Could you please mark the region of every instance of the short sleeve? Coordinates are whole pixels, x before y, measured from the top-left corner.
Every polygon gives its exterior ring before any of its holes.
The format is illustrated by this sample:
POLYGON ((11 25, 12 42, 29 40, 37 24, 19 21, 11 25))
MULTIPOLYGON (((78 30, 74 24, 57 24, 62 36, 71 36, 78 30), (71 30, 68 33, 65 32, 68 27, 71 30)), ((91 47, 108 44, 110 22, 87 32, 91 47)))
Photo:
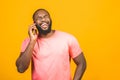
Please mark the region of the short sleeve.
POLYGON ((21 48, 21 52, 24 52, 30 40, 29 39, 28 37, 27 39, 25 39, 22 43, 21 48))
POLYGON ((70 40, 69 45, 69 53, 72 59, 73 58, 74 58, 78 56, 82 51, 82 49, 81 49, 79 44, 76 38, 72 36, 69 40, 70 40))

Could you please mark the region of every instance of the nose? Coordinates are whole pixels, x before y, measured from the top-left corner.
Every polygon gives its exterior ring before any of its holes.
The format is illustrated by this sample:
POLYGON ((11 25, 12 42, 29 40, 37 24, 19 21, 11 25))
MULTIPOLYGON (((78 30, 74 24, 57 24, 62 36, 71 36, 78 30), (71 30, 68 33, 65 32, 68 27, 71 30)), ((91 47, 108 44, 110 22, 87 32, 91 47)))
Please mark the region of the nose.
POLYGON ((44 22, 45 20, 44 16, 41 20, 41 22, 44 22))

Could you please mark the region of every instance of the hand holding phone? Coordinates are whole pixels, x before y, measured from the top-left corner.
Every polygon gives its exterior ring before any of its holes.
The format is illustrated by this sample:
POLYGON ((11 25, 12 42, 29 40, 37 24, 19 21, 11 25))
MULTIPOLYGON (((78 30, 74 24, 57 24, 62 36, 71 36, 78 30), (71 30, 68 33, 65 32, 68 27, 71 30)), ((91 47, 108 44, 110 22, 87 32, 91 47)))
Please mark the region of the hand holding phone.
POLYGON ((36 40, 38 35, 38 30, 37 32, 36 24, 34 22, 33 24, 29 26, 29 31, 28 29, 29 36, 31 40, 36 40))

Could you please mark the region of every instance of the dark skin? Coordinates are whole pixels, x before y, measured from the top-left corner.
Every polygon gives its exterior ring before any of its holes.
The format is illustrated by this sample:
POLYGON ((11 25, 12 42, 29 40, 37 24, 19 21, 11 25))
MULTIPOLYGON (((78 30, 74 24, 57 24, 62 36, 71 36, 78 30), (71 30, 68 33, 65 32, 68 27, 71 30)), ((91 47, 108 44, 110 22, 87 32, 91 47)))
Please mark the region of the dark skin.
MULTIPOLYGON (((43 30, 47 30, 49 26, 51 18, 50 17, 49 13, 44 10, 38 10, 33 19, 34 21, 35 22, 31 25, 30 25, 28 30, 30 41, 27 47, 24 52, 21 52, 21 53, 17 60, 16 59, 16 64, 18 72, 22 73, 26 71, 29 66, 32 56, 32 52, 34 48, 37 38, 41 37, 46 38, 51 37, 54 33, 56 31, 52 30, 48 33, 46 34, 40 34, 35 30, 37 30, 35 25, 37 25, 35 24, 39 25, 44 27, 41 27, 43 30), (46 24, 43 26, 42 24, 44 21, 45 23, 46 24)), ((81 80, 81 79, 86 68, 86 61, 84 56, 82 52, 81 54, 76 57, 73 59, 74 61, 77 66, 73 80, 81 80)))
POLYGON ((80 52, 82 53, 73 59, 73 60, 77 66, 75 72, 73 80, 81 80, 86 68, 86 62, 83 52, 80 52))

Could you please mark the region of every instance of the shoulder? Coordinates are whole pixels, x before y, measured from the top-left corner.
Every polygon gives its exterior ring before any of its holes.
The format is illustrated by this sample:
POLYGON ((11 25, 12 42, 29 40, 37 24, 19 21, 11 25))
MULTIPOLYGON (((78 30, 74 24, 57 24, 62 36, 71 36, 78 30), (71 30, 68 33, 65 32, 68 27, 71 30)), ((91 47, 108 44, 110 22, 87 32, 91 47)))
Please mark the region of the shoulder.
POLYGON ((22 42, 22 44, 28 44, 30 40, 30 38, 25 38, 22 42))
POLYGON ((29 42, 30 41, 30 37, 29 39, 28 37, 24 39, 23 42, 29 42))
POLYGON ((57 31, 57 35, 58 33, 57 38, 59 35, 59 39, 64 41, 65 42, 69 43, 69 44, 78 42, 76 37, 74 35, 67 32, 59 31, 57 31))
POLYGON ((21 52, 24 52, 30 40, 29 38, 25 38, 22 42, 21 48, 21 52))
POLYGON ((75 38, 75 36, 67 32, 56 30, 57 34, 67 38, 75 38))

